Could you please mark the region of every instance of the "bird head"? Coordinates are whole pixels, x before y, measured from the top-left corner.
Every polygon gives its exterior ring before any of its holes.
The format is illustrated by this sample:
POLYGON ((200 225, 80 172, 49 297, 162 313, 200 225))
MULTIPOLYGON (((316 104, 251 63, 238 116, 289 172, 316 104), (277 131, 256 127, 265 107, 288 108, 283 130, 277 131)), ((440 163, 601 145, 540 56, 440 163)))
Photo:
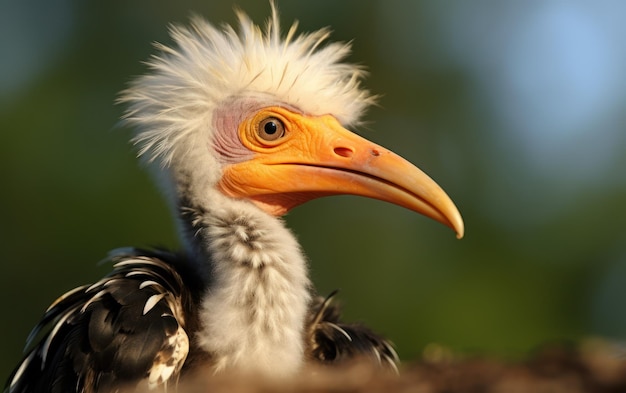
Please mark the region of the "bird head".
POLYGON ((137 130, 134 139, 141 156, 158 167, 180 192, 183 188, 187 198, 198 198, 217 193, 228 198, 248 201, 267 213, 278 216, 309 200, 327 195, 352 194, 384 200, 423 214, 452 228, 460 239, 463 234, 463 223, 457 208, 443 190, 417 167, 390 151, 348 130, 360 124, 359 120, 366 108, 375 102, 375 97, 360 86, 365 73, 362 68, 344 61, 351 49, 347 43, 328 43, 329 30, 325 29, 306 34, 296 34, 297 22, 285 34, 281 34, 277 9, 272 5, 272 15, 263 29, 255 24, 242 12, 238 12, 239 29, 226 25, 217 27, 198 17, 192 18, 190 26, 171 26, 172 46, 155 44, 159 52, 148 63, 151 72, 136 79, 119 100, 129 106, 124 119, 137 130))

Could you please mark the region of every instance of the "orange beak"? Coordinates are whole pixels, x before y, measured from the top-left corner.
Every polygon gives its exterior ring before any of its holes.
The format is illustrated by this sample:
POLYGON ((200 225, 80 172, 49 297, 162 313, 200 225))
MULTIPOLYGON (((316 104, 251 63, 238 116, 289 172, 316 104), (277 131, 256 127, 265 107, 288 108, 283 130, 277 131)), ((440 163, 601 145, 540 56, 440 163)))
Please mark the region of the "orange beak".
POLYGON ((444 191, 425 173, 398 155, 343 128, 333 116, 310 117, 279 107, 271 107, 260 110, 239 126, 239 138, 244 145, 254 153, 252 159, 225 166, 219 186, 224 193, 235 198, 248 198, 270 214, 281 215, 298 205, 318 197, 342 194, 358 195, 386 201, 420 213, 452 228, 460 239, 464 233, 464 225, 459 211, 444 191), (263 128, 269 120, 278 127, 269 139, 263 128))

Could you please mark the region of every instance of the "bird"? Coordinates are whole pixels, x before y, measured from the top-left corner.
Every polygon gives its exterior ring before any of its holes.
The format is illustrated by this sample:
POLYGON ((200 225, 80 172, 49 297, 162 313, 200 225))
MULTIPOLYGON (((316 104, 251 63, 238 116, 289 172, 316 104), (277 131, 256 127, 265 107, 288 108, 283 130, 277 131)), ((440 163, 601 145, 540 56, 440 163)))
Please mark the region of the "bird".
POLYGON ((215 374, 233 372, 276 379, 294 377, 309 364, 332 365, 362 357, 392 369, 399 360, 392 343, 363 325, 343 322, 333 293, 326 297, 317 294, 309 277, 308 262, 294 234, 286 226, 283 216, 297 206, 317 198, 342 194, 362 196, 396 204, 447 225, 461 238, 465 228, 458 209, 438 184, 409 161, 353 132, 367 108, 376 103, 377 97, 362 86, 367 70, 346 60, 351 51, 350 43, 330 42, 328 28, 301 34, 296 21, 283 33, 277 8, 271 1, 271 13, 264 26, 258 25, 244 12, 236 9, 237 24, 216 25, 195 14, 186 24, 170 25, 171 44, 154 43, 156 52, 147 62, 146 74, 136 77, 119 96, 118 103, 126 107, 122 120, 133 132, 131 140, 141 161, 153 172, 172 210, 182 244, 178 251, 155 248, 122 248, 109 252, 105 261, 112 264, 112 272, 96 282, 70 290, 52 303, 29 335, 25 354, 7 381, 5 392, 116 392, 124 386, 166 389, 194 371, 203 370, 215 374))

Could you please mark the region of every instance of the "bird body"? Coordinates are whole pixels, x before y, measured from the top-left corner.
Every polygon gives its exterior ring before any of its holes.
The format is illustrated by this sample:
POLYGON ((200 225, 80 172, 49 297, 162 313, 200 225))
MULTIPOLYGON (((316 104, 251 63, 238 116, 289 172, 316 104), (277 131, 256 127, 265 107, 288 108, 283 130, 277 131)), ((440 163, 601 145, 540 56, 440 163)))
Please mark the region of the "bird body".
POLYGON ((150 73, 136 79, 118 100, 128 107, 124 120, 137 131, 133 140, 145 161, 152 166, 177 218, 183 249, 179 254, 161 250, 121 249, 109 255, 114 270, 101 281, 72 290, 53 303, 29 338, 31 348, 8 382, 7 392, 94 392, 114 390, 125 384, 145 385, 149 388, 172 384, 189 370, 232 371, 278 378, 293 376, 309 362, 329 363, 367 355, 392 367, 397 358, 389 343, 363 326, 342 323, 330 299, 315 296, 309 279, 307 261, 296 239, 279 217, 301 203, 326 195, 355 194, 392 202, 442 222, 462 236, 463 222, 453 203, 435 182, 401 157, 343 128, 359 124, 360 115, 376 99, 359 85, 364 73, 360 67, 343 62, 350 49, 348 44, 325 43, 329 32, 324 29, 310 34, 296 35, 296 23, 282 37, 276 10, 272 4, 273 13, 264 31, 239 11, 239 30, 225 25, 221 30, 200 18, 194 18, 189 27, 172 27, 173 47, 157 44, 158 54, 149 61, 150 73))

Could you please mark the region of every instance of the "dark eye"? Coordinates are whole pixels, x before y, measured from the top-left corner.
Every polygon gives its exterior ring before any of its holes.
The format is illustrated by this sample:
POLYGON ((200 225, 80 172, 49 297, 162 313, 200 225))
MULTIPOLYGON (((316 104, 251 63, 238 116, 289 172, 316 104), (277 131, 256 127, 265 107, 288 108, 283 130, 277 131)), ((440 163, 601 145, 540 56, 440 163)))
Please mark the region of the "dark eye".
POLYGON ((263 140, 268 141, 274 141, 282 137, 285 133, 285 129, 284 125, 281 120, 273 117, 270 117, 263 120, 259 123, 257 133, 263 140))

